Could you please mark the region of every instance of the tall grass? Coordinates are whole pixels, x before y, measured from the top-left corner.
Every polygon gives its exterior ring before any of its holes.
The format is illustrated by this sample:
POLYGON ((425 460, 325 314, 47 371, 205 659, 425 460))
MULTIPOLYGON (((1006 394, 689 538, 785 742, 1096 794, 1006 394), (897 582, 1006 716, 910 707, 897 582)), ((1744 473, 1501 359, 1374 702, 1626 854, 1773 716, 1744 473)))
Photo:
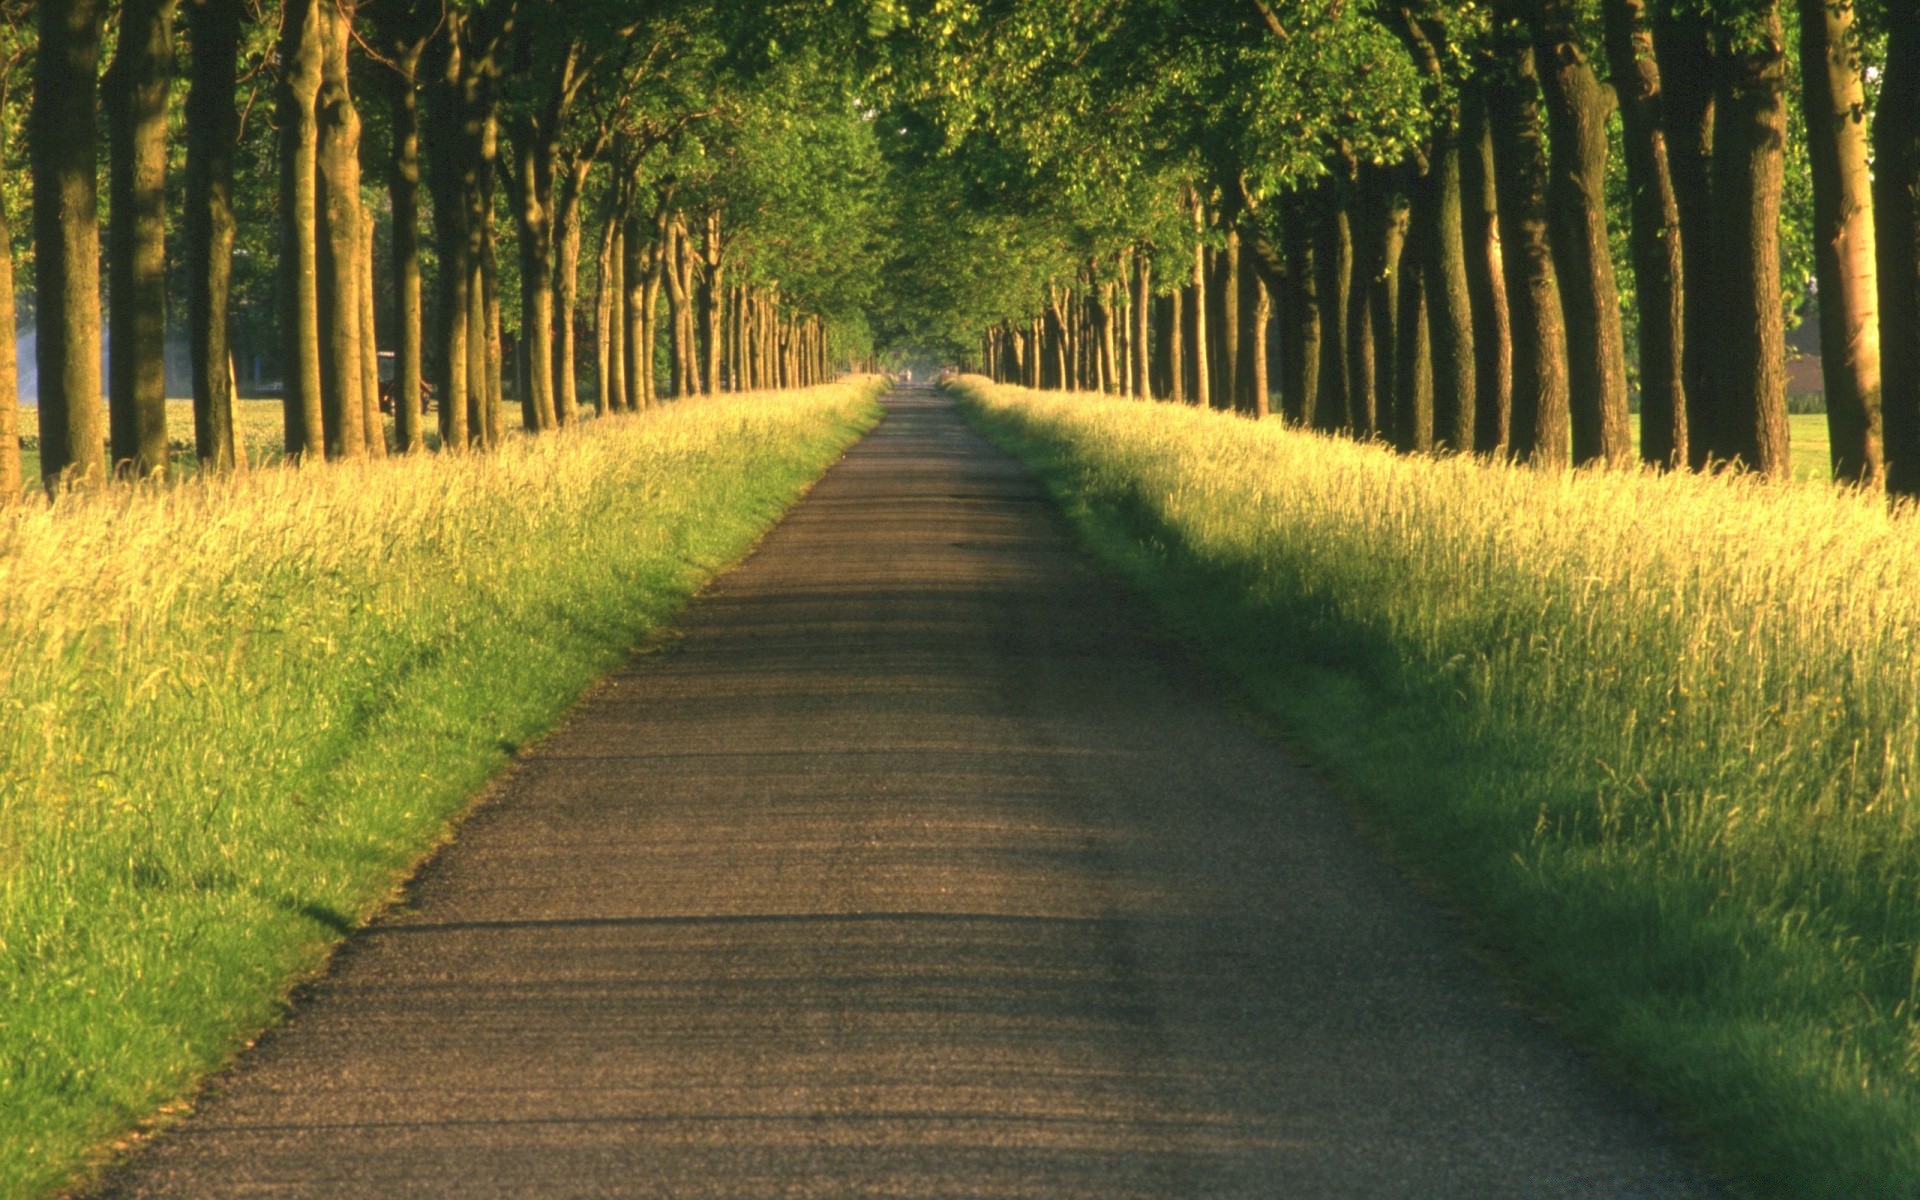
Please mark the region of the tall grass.
POLYGON ((0 1196, 41 1195, 83 1174, 95 1149, 173 1101, 276 1015, 288 988, 380 903, 504 759, 758 535, 875 417, 876 386, 865 383, 684 404, 513 444, 497 454, 250 473, 230 479, 0 508, 0 1196))
POLYGON ((1702 1137, 1710 1161, 1762 1195, 1912 1196, 1920 1192, 1920 877, 1915 780, 1920 737, 1920 523, 1873 498, 1839 490, 1680 475, 1535 472, 1467 459, 1423 458, 1179 407, 1033 393, 963 381, 971 415, 1044 471, 1091 543, 1214 655, 1359 799, 1391 844, 1469 913, 1533 999, 1702 1137))

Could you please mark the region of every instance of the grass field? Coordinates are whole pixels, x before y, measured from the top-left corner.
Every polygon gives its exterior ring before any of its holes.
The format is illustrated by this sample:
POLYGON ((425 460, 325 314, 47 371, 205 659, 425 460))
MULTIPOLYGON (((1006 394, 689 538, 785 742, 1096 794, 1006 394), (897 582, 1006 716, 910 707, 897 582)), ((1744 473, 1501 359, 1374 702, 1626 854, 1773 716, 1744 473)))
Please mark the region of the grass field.
MULTIPOLYGON (((235 401, 238 432, 250 465, 271 465, 282 455, 284 444, 284 407, 279 399, 246 399, 235 401)), ((192 402, 184 398, 167 401, 169 440, 173 471, 180 477, 190 476, 196 467, 192 402)), ((22 405, 19 409, 19 429, 23 447, 23 476, 29 488, 36 487, 39 479, 38 432, 38 408, 22 405)), ((521 429, 521 409, 517 401, 503 405, 508 429, 521 429)), ((430 430, 434 427, 435 416, 429 413, 425 419, 430 430)), ((391 440, 392 416, 385 418, 391 440)), ((435 443, 438 435, 429 433, 430 445, 435 443)), ((590 418, 592 409, 583 410, 590 418)))
POLYGON ((877 415, 877 385, 864 383, 680 404, 512 444, 496 454, 252 472, 226 480, 0 507, 0 1196, 47 1196, 91 1168, 103 1147, 175 1103, 280 1012, 291 985, 320 967, 334 943, 381 905, 506 758, 756 538, 877 415))
POLYGON ((1633 473, 1543 473, 1463 459, 1425 459, 1182 407, 1031 393, 970 380, 960 385, 971 417, 1042 471, 1091 547, 1153 600, 1172 627, 1208 652, 1364 812, 1396 854, 1461 907, 1521 993, 1700 1137, 1711 1164, 1761 1196, 1912 1197, 1920 1190, 1920 667, 1920 521, 1839 489, 1633 473))

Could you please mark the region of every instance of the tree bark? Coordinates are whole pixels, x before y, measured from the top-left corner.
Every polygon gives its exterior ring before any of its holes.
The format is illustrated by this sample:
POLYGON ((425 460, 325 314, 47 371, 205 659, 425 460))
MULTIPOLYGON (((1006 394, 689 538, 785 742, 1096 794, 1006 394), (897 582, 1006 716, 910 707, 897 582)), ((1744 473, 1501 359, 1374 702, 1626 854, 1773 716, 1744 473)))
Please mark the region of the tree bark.
POLYGON ((322 0, 324 50, 322 84, 316 101, 318 184, 316 203, 320 221, 317 261, 320 326, 322 415, 328 457, 353 458, 365 453, 365 427, 361 394, 360 288, 361 210, 358 150, 361 124, 349 90, 348 57, 354 0, 322 0))
POLYGON ((1654 39, 1661 76, 1661 114, 1678 217, 1681 260, 1681 393, 1686 412, 1687 465, 1697 470, 1706 465, 1714 439, 1720 405, 1712 369, 1715 322, 1712 190, 1712 146, 1715 122, 1713 64, 1707 24, 1692 5, 1655 4, 1654 39))
POLYGON ((1394 393, 1392 397, 1394 445, 1404 453, 1431 452, 1434 442, 1434 400, 1431 316, 1429 294, 1439 224, 1434 214, 1439 201, 1432 169, 1417 158, 1410 163, 1408 230, 1403 247, 1396 299, 1394 393))
POLYGON ((715 209, 706 215, 701 256, 704 278, 700 292, 699 317, 703 352, 702 365, 703 389, 707 395, 717 394, 724 388, 721 362, 725 329, 722 302, 724 295, 724 260, 720 213, 715 209))
POLYGON ((1626 172, 1631 199, 1629 240, 1633 264, 1639 329, 1641 420, 1641 461, 1663 468, 1685 467, 1688 459, 1684 364, 1683 266, 1679 210, 1669 165, 1668 142, 1662 119, 1662 83, 1644 0, 1604 0, 1605 35, 1611 76, 1620 104, 1626 172))
POLYGON ((360 230, 361 241, 358 258, 361 387, 360 392, 365 443, 368 454, 377 458, 385 458, 389 450, 385 423, 379 401, 379 355, 377 335, 374 220, 363 208, 360 230))
POLYGON ((1226 410, 1240 407, 1240 377, 1239 373, 1241 321, 1240 306, 1240 245, 1238 230, 1228 223, 1224 247, 1212 252, 1216 262, 1216 268, 1212 275, 1213 290, 1219 297, 1216 318, 1218 357, 1215 382, 1214 407, 1226 410))
POLYGON ((1286 285, 1282 291, 1282 400, 1285 417, 1296 425, 1312 426, 1316 424, 1320 366, 1322 359, 1317 241, 1311 192, 1290 193, 1283 211, 1282 240, 1287 268, 1286 285))
POLYGON ((112 219, 108 233, 109 301, 109 414, 110 456, 116 476, 139 478, 167 474, 169 463, 165 404, 167 103, 173 75, 173 0, 126 0, 121 12, 115 56, 102 82, 109 136, 109 190, 112 219))
POLYGON ((1488 112, 1495 159, 1500 232, 1512 337, 1511 453, 1521 461, 1549 467, 1565 466, 1570 459, 1568 373, 1564 320, 1548 229, 1547 196, 1548 165, 1539 113, 1539 86, 1530 45, 1511 39, 1501 47, 1502 67, 1489 86, 1488 112))
POLYGON ((1343 182, 1328 180, 1320 184, 1319 217, 1314 257, 1318 271, 1317 296, 1319 306, 1320 364, 1313 421, 1316 428, 1330 431, 1351 430, 1352 421, 1347 373, 1347 315, 1349 308, 1353 258, 1349 202, 1343 182))
MULTIPOLYGON (((1378 352, 1376 326, 1386 333, 1390 324, 1375 321, 1374 294, 1386 285, 1388 240, 1392 234, 1389 189, 1384 170, 1364 163, 1358 172, 1352 222, 1353 266, 1346 315, 1348 396, 1355 436, 1364 440, 1378 435, 1393 425, 1391 375, 1385 391, 1379 390, 1378 352)), ((1388 331, 1383 344, 1391 346, 1392 334, 1388 331)))
POLYGON ((468 335, 472 263, 469 246, 467 193, 473 181, 475 137, 464 93, 459 23, 456 17, 433 44, 435 52, 427 94, 428 136, 423 140, 428 159, 436 248, 438 396, 439 430, 443 452, 464 453, 470 437, 468 418, 470 381, 468 335))
POLYGON ((1150 255, 1137 248, 1133 253, 1132 306, 1133 331, 1131 336, 1132 378, 1133 394, 1140 399, 1148 399, 1151 395, 1150 344, 1151 264, 1150 255))
POLYGON ((281 78, 278 95, 281 243, 280 273, 286 455, 293 458, 324 454, 325 432, 322 416, 317 244, 318 228, 316 155, 319 135, 316 102, 322 84, 324 36, 321 0, 285 0, 280 37, 281 78))
POLYGON ((184 227, 196 454, 203 471, 228 472, 236 466, 233 382, 229 328, 235 222, 233 204, 234 168, 240 130, 236 104, 239 42, 244 18, 243 0, 191 0, 186 11, 192 45, 190 86, 185 108, 187 149, 184 227))
POLYGON ((1406 259, 1405 252, 1411 213, 1404 186, 1407 170, 1401 169, 1394 173, 1386 199, 1382 271, 1369 290, 1377 394, 1380 398, 1379 435, 1383 440, 1398 441, 1396 414, 1397 395, 1399 295, 1403 271, 1409 266, 1418 271, 1419 265, 1406 259))
POLYGON ((1849 483, 1880 484, 1883 473, 1880 340, 1875 265, 1875 243, 1864 90, 1852 0, 1799 0, 1802 99, 1815 200, 1814 242, 1823 371, 1833 477, 1849 483))
POLYGON ((1267 340, 1271 310, 1267 287, 1253 260, 1253 250, 1243 242, 1240 249, 1242 259, 1239 274, 1240 295, 1238 309, 1241 320, 1238 339, 1239 359, 1235 374, 1239 384, 1235 408, 1256 419, 1263 419, 1269 415, 1267 340))
MULTIPOLYGON (((18 425, 19 414, 18 367, 15 337, 0 337, 0 504, 10 503, 21 496, 25 486, 18 425)), ((16 329, 15 276, 11 219, 5 197, 0 195, 0 330, 16 329)))
POLYGON ((1462 237, 1475 352, 1475 414, 1473 447, 1476 453, 1493 454, 1506 450, 1511 396, 1511 339, 1498 220, 1494 167, 1483 82, 1475 80, 1463 90, 1461 153, 1462 205, 1462 237))
POLYGON ((1433 227, 1423 264, 1426 280, 1430 351, 1433 371, 1434 445, 1462 452, 1473 447, 1476 426, 1477 372, 1471 300, 1463 236, 1463 179, 1457 113, 1448 110, 1436 126, 1430 171, 1433 206, 1433 227))
POLYGON ((601 415, 625 409, 628 393, 625 377, 626 290, 624 280, 625 248, 623 229, 629 219, 626 213, 617 212, 610 216, 603 236, 600 275, 599 324, 599 392, 595 401, 601 415))
POLYGON ((1899 498, 1920 497, 1920 2, 1902 0, 1887 9, 1888 35, 1884 71, 1873 133, 1877 275, 1884 388, 1886 474, 1889 490, 1899 498))
POLYGON ((1212 406, 1212 363, 1208 351, 1208 318, 1206 302, 1207 285, 1205 255, 1205 247, 1198 240, 1205 232, 1205 218, 1204 205, 1197 192, 1190 191, 1188 199, 1196 241, 1192 261, 1192 271, 1189 289, 1189 342, 1187 355, 1193 388, 1190 400, 1201 409, 1212 406))
POLYGON ((1719 434, 1711 447, 1713 456, 1775 478, 1791 477, 1785 398, 1785 346, 1780 284, 1779 231, 1784 174, 1786 62, 1783 31, 1776 0, 1768 0, 1759 30, 1736 41, 1732 30, 1720 30, 1715 58, 1715 122, 1713 148, 1714 305, 1720 317, 1715 345, 1716 378, 1721 388, 1719 434))
POLYGON ((1577 26, 1576 0, 1536 0, 1533 25, 1535 56, 1550 122, 1549 231, 1566 327, 1570 411, 1574 462, 1625 465, 1633 456, 1627 396, 1624 343, 1616 281, 1613 274, 1606 205, 1607 121, 1614 98, 1598 79, 1577 26))
POLYGON ((395 345, 395 367, 392 387, 396 449, 404 454, 425 448, 421 408, 421 385, 424 374, 423 349, 422 274, 419 227, 420 201, 420 136, 417 74, 420 52, 417 45, 402 50, 395 60, 398 69, 379 73, 386 87, 391 126, 388 183, 392 220, 390 255, 395 345))

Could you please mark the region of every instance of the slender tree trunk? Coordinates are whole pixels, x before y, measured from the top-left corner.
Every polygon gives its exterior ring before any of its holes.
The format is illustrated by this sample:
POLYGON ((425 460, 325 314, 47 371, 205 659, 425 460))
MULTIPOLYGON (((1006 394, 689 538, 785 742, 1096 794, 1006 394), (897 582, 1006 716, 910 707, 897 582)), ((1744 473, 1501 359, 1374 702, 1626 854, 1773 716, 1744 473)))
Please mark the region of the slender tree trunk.
POLYGON ((167 104, 173 75, 173 0, 126 0, 121 12, 115 55, 103 81, 110 149, 109 306, 109 399, 110 457, 117 475, 135 478, 167 474, 169 463, 165 405, 167 104))
POLYGON ((1239 313, 1236 409, 1257 419, 1266 418, 1269 407, 1266 344, 1271 309, 1266 286, 1254 262, 1252 249, 1243 243, 1240 248, 1239 291, 1239 313))
POLYGON ((1595 73, 1577 27, 1576 0, 1537 0, 1534 24, 1535 55, 1550 124, 1549 235, 1559 282, 1567 335, 1570 409, 1574 462, 1625 465, 1633 456, 1627 396, 1624 342, 1610 248, 1606 204, 1607 121, 1614 99, 1595 73))
POLYGON ((1393 408, 1394 445, 1404 453, 1430 453, 1434 443, 1434 392, 1429 290, 1439 224, 1434 214, 1440 200, 1430 163, 1423 164, 1416 159, 1410 167, 1408 232, 1402 249, 1397 295, 1393 408))
POLYGON ((1568 369, 1564 321, 1548 229, 1548 167, 1539 111, 1539 82, 1534 70, 1532 48, 1516 39, 1502 47, 1503 67, 1488 94, 1489 119, 1496 164, 1500 234, 1511 323, 1512 350, 1511 451, 1518 460, 1552 468, 1567 464, 1570 457, 1568 369))
POLYGON ((706 215, 702 253, 705 280, 701 291, 700 320, 703 351, 703 389, 708 395, 718 394, 723 388, 722 359, 724 324, 722 301, 724 297, 724 262, 720 213, 715 209, 706 215))
POLYGON ((1352 224, 1353 266, 1346 316, 1348 395, 1355 436, 1363 440, 1382 435, 1382 427, 1392 428, 1393 394, 1390 387, 1383 393, 1378 390, 1376 325, 1372 303, 1374 292, 1385 284, 1387 243, 1390 232, 1390 186, 1384 169, 1363 163, 1358 174, 1352 224))
POLYGON ((1286 418, 1296 425, 1316 426, 1320 365, 1322 357, 1317 245, 1311 193, 1299 192, 1290 195, 1284 209, 1282 237, 1287 267, 1287 288, 1281 295, 1289 317, 1283 320, 1282 400, 1286 418))
POLYGON ((1610 72, 1621 109, 1625 165, 1631 199, 1630 238, 1639 326, 1641 422, 1641 460, 1660 467, 1684 467, 1688 460, 1683 351, 1683 271, 1679 211, 1669 166, 1666 132, 1661 121, 1662 87, 1645 0, 1606 0, 1603 7, 1610 72))
POLYGON ((555 221, 558 260, 555 299, 553 365, 555 418, 562 427, 579 421, 577 326, 579 299, 579 264, 583 240, 581 208, 591 160, 575 157, 562 177, 555 221))
MULTIPOLYGON (((10 503, 20 497, 25 487, 18 426, 19 414, 18 364, 15 337, 0 337, 0 504, 10 503)), ((12 223, 5 197, 0 195, 0 332, 16 329, 15 292, 15 267, 13 254, 12 223)))
POLYGON ((524 385, 520 390, 523 427, 530 431, 545 431, 559 425, 555 396, 555 247, 553 209, 556 187, 554 130, 522 122, 511 146, 508 194, 513 205, 520 276, 520 338, 526 347, 524 385))
POLYGON ((1214 272, 1214 289, 1221 299, 1218 308, 1218 338, 1219 364, 1216 373, 1217 390, 1213 406, 1222 409, 1241 408, 1240 348, 1241 324, 1241 251, 1239 233, 1233 225, 1228 224, 1225 231, 1225 246, 1214 253, 1219 268, 1214 272))
POLYGON ((331 458, 355 458, 365 453, 365 430, 360 391, 360 290, 359 267, 361 206, 358 152, 360 121, 349 90, 348 60, 353 0, 322 0, 323 76, 316 102, 318 169, 316 207, 319 218, 317 267, 322 413, 327 455, 331 458))
MULTIPOLYGON (((1776 1, 1768 0, 1759 32, 1739 46, 1715 54, 1716 114, 1713 148, 1714 304, 1720 315, 1715 347, 1716 377, 1722 387, 1720 436, 1711 447, 1715 456, 1779 479, 1791 476, 1785 403, 1785 347, 1779 271, 1779 225, 1784 178, 1786 62, 1783 31, 1776 1)), ((1732 44, 1734 34, 1726 30, 1716 41, 1732 44)))
POLYGON ((420 135, 417 75, 420 51, 410 48, 399 52, 392 68, 377 73, 385 90, 390 121, 390 135, 387 180, 392 218, 390 253, 395 352, 392 387, 395 448, 401 453, 412 453, 425 447, 421 408, 421 384, 424 374, 423 349, 422 272, 419 226, 420 200, 420 135))
POLYGON ((325 438, 321 404, 320 323, 317 250, 318 227, 316 158, 319 134, 315 104, 322 85, 324 34, 321 0, 284 0, 279 54, 282 70, 278 99, 281 237, 280 277, 284 383, 285 451, 290 458, 324 454, 325 438))
POLYGON ((1152 302, 1150 254, 1137 248, 1133 254, 1132 303, 1133 328, 1130 344, 1132 355, 1132 385, 1135 396, 1143 400, 1151 397, 1150 326, 1150 306, 1152 302))
POLYGON ((364 424, 364 438, 369 455, 384 459, 388 452, 387 432, 379 401, 379 357, 376 314, 375 233, 373 215, 363 210, 360 226, 361 242, 358 264, 361 356, 361 399, 364 424))
POLYGON ((469 439, 469 387, 480 384, 468 378, 469 283, 472 275, 467 197, 476 155, 463 91, 458 23, 448 27, 434 45, 436 56, 427 95, 428 136, 423 140, 428 159, 437 253, 436 357, 441 376, 436 382, 441 450, 451 453, 465 452, 469 439))
POLYGON ((235 105, 239 43, 244 15, 242 0, 191 0, 187 12, 192 47, 190 88, 185 107, 187 148, 184 222, 196 452, 203 471, 228 472, 236 466, 233 383, 229 329, 233 248, 235 233, 233 202, 234 166, 240 126, 235 105))
POLYGON ((1661 123, 1667 139, 1668 161, 1678 215, 1682 266, 1681 307, 1682 398, 1686 411, 1688 465, 1697 470, 1705 465, 1713 446, 1720 404, 1712 367, 1717 302, 1714 296, 1713 228, 1711 155, 1715 121, 1713 65, 1707 26, 1694 5, 1654 4, 1655 43, 1661 74, 1661 123))
POLYGON ((1488 126, 1484 86, 1475 80, 1462 91, 1462 237, 1475 349, 1475 422, 1473 447, 1477 453, 1492 454, 1506 450, 1511 396, 1511 341, 1498 220, 1492 147, 1488 126))
POLYGON ((1880 96, 1874 124, 1874 184, 1877 272, 1884 392, 1886 472, 1889 491, 1901 498, 1920 496, 1920 3, 1903 0, 1887 9, 1888 35, 1880 96))
POLYGON ((1385 201, 1385 227, 1381 244, 1381 272, 1367 291, 1374 346, 1375 387, 1379 401, 1379 437, 1397 443, 1400 435, 1397 422, 1398 382, 1399 294, 1404 271, 1409 267, 1417 271, 1420 264, 1405 257, 1411 214, 1403 184, 1408 172, 1403 169, 1391 175, 1385 201))
POLYGON ((689 375, 692 365, 685 336, 688 314, 689 300, 680 261, 685 251, 685 232, 677 213, 660 248, 661 267, 666 283, 670 326, 669 349, 669 375, 671 394, 675 399, 692 394, 689 375))
POLYGON ((619 412, 625 408, 627 400, 625 334, 627 327, 626 287, 624 282, 625 244, 623 229, 628 219, 624 213, 610 216, 603 244, 604 266, 601 273, 601 356, 606 360, 602 370, 604 381, 597 403, 602 413, 619 412))
POLYGON ((1318 378, 1319 394, 1315 403, 1314 425, 1329 432, 1353 429, 1346 365, 1348 355, 1346 318, 1349 310, 1353 255, 1350 221, 1350 203, 1341 184, 1327 181, 1321 185, 1320 217, 1315 257, 1319 274, 1318 289, 1321 362, 1318 378))
POLYGON ((1881 372, 1874 230, 1864 88, 1851 0, 1799 0, 1802 98, 1815 199, 1814 241, 1823 371, 1833 477, 1850 483, 1882 483, 1881 372))
POLYGON ((1423 265, 1426 273, 1429 338, 1433 373, 1434 445, 1448 449, 1466 452, 1473 446, 1476 426, 1477 370, 1471 300, 1463 231, 1463 178, 1457 113, 1447 112, 1436 125, 1430 173, 1433 202, 1433 229, 1423 265))
MULTIPOLYGON (((1189 357, 1193 384, 1192 400, 1199 408, 1211 407, 1211 363, 1208 353, 1208 328, 1206 306, 1206 270, 1204 247, 1196 242, 1189 293, 1189 357)), ((1204 205, 1197 193, 1190 193, 1189 202, 1196 239, 1204 233, 1205 225, 1204 205)))

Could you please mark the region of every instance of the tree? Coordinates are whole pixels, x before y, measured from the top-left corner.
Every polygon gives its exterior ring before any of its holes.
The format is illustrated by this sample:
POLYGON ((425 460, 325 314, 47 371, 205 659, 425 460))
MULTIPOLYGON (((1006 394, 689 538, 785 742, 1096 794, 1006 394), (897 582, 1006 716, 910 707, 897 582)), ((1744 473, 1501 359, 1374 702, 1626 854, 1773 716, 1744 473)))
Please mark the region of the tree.
POLYGON ((38 46, 30 136, 34 190, 33 205, 38 322, 36 328, 42 475, 49 487, 97 483, 104 472, 100 376, 99 250, 96 123, 98 108, 97 74, 104 13, 100 0, 43 0, 38 9, 38 46))
POLYGON ((233 415, 234 385, 228 329, 235 230, 234 201, 235 154, 241 131, 235 101, 244 10, 242 0, 188 0, 186 10, 191 48, 191 83, 186 105, 186 196, 184 218, 196 452, 204 470, 231 471, 238 461, 233 415))

